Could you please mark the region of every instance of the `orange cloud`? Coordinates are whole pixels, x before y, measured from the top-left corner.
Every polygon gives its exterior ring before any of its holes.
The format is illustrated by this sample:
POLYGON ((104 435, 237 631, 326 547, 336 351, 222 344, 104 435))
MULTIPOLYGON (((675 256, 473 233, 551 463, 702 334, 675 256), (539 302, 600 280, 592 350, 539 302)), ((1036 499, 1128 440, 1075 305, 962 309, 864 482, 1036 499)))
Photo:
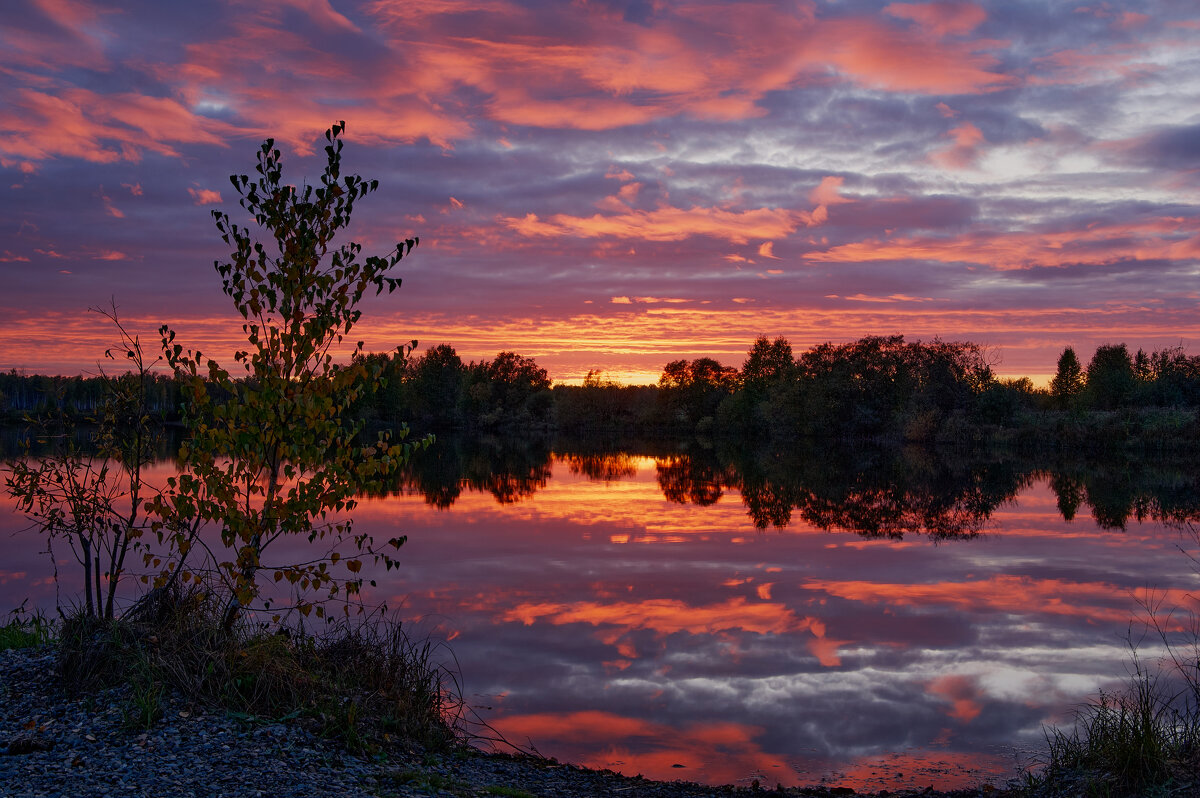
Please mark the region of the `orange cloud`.
POLYGON ((708 634, 716 631, 739 630, 763 634, 781 634, 800 627, 808 628, 812 619, 798 619, 785 605, 768 603, 750 603, 740 595, 721 603, 695 607, 678 600, 664 599, 606 604, 593 602, 522 604, 507 611, 500 619, 507 622, 518 621, 528 625, 543 619, 555 625, 586 623, 596 626, 603 624, 633 629, 651 628, 663 636, 683 631, 693 634, 708 634))
MULTIPOLYGON (((585 623, 595 626, 616 627, 624 631, 604 634, 602 640, 611 645, 618 641, 622 635, 637 629, 650 629, 662 637, 680 632, 694 634, 710 634, 723 631, 739 631, 760 634, 779 634, 809 631, 812 635, 806 646, 823 667, 835 667, 842 664, 838 653, 841 646, 853 641, 827 638, 825 624, 815 617, 798 618, 787 606, 776 603, 751 603, 744 597, 738 596, 721 603, 696 607, 675 599, 655 599, 637 602, 524 603, 503 612, 498 620, 529 625, 544 620, 554 625, 585 623)), ((622 656, 633 659, 637 654, 631 648, 619 649, 622 656)))
POLYGON ((578 217, 559 213, 545 220, 532 213, 522 218, 505 217, 500 220, 523 237, 550 237, 569 236, 585 238, 613 237, 657 241, 679 241, 695 235, 703 235, 721 239, 737 244, 745 244, 751 239, 783 238, 801 226, 816 225, 813 215, 803 211, 763 208, 739 211, 694 206, 689 209, 665 207, 649 211, 634 210, 607 216, 596 214, 590 217, 578 217))
POLYGON ((837 176, 825 176, 817 186, 809 195, 809 201, 818 206, 827 206, 851 202, 852 200, 840 196, 840 190, 844 182, 844 178, 837 176))
POLYGON ((176 157, 179 153, 171 145, 187 143, 223 144, 222 135, 232 130, 227 124, 197 116, 175 100, 135 94, 98 94, 86 89, 67 89, 55 95, 27 88, 16 91, 11 110, 0 111, 0 153, 36 160, 62 156, 103 163, 140 160, 143 150, 176 157))
POLYGON ((431 41, 412 34, 416 26, 432 27, 467 8, 455 2, 436 3, 417 12, 400 2, 376 2, 367 9, 403 46, 414 67, 397 76, 422 98, 443 95, 458 86, 469 86, 487 95, 488 115, 501 122, 546 127, 602 130, 680 115, 721 120, 751 118, 765 113, 758 103, 768 92, 827 78, 831 68, 860 86, 922 92, 983 92, 1013 83, 1012 79, 993 70, 998 62, 986 52, 999 42, 941 42, 938 32, 963 32, 981 13, 966 4, 897 5, 895 15, 922 20, 926 29, 901 30, 870 18, 822 20, 810 3, 785 8, 755 4, 732 16, 719 9, 698 6, 673 9, 676 19, 671 25, 639 25, 590 9, 588 34, 571 39, 496 35, 495 29, 533 30, 532 11, 508 3, 490 3, 479 10, 492 20, 491 28, 431 41), (707 31, 722 46, 697 45, 707 31), (684 39, 682 30, 701 34, 684 39))
POLYGON ((874 239, 837 246, 824 251, 806 253, 806 259, 824 262, 854 262, 909 259, 977 263, 1001 270, 1088 263, 1110 263, 1122 260, 1177 259, 1187 260, 1200 257, 1200 222, 1182 217, 1159 217, 1139 222, 1124 224, 1095 224, 1082 229, 1048 233, 1021 231, 998 233, 989 231, 970 233, 954 238, 917 237, 882 240, 874 239))

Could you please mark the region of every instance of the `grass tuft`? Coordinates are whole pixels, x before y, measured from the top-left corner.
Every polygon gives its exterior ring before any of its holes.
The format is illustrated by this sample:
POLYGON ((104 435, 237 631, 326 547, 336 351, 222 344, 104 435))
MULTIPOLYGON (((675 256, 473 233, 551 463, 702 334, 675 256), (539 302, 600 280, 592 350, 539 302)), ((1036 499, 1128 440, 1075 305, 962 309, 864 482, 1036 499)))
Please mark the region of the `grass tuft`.
POLYGON ((53 629, 51 624, 40 611, 26 612, 23 606, 10 612, 10 620, 0 628, 0 650, 31 648, 46 645, 53 639, 53 629))
POLYGON ((1047 730, 1047 754, 1040 770, 1027 774, 1023 792, 1030 796, 1089 796, 1119 798, 1126 796, 1179 796, 1200 794, 1200 694, 1189 678, 1183 684, 1146 671, 1139 663, 1135 663, 1135 673, 1126 689, 1118 693, 1104 693, 1077 713, 1075 726, 1069 731, 1047 730))
POLYGON ((411 640, 400 624, 376 620, 371 623, 334 625, 319 635, 285 627, 243 622, 227 633, 222 628, 222 603, 199 591, 179 589, 151 593, 119 620, 103 621, 79 612, 63 621, 58 662, 66 687, 77 692, 124 684, 132 686, 125 721, 136 728, 150 726, 158 719, 166 690, 171 687, 200 702, 220 706, 235 716, 266 721, 295 720, 322 734, 343 740, 352 750, 377 754, 395 743, 412 742, 436 748, 459 741, 460 693, 454 674, 437 662, 438 646, 427 640, 411 640))

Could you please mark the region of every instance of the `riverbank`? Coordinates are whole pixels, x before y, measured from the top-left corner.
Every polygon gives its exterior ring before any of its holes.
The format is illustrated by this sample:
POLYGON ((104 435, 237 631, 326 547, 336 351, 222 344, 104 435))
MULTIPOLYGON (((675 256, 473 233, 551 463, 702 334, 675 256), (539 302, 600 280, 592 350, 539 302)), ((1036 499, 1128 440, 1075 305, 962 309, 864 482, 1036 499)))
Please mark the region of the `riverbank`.
MULTIPOLYGON (((161 696, 162 716, 147 725, 136 716, 136 699, 127 685, 74 696, 67 695, 56 677, 56 651, 49 647, 0 651, 0 794, 9 798, 136 796, 186 798, 243 798, 333 795, 349 798, 407 798, 419 796, 627 796, 631 798, 720 798, 771 794, 810 798, 853 798, 858 793, 832 785, 774 790, 772 784, 759 787, 714 787, 683 782, 658 782, 534 758, 487 754, 460 747, 431 752, 412 745, 395 745, 385 757, 370 758, 350 753, 340 741, 319 736, 301 720, 279 723, 257 722, 192 702, 175 693, 161 696)), ((873 793, 876 797, 920 795, 930 798, 999 798, 1005 791, 984 787, 946 792, 919 790, 873 793)))

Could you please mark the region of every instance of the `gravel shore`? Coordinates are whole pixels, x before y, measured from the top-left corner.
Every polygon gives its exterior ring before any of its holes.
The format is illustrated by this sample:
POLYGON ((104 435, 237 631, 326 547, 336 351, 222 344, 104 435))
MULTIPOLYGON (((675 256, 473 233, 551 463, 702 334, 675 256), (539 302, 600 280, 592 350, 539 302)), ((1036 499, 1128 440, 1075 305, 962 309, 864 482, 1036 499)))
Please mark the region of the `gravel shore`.
MULTIPOLYGON (((707 786, 683 782, 658 782, 544 760, 478 753, 471 749, 433 753, 411 749, 390 752, 386 759, 370 760, 348 753, 337 741, 322 738, 298 723, 255 723, 191 703, 176 694, 162 697, 162 716, 147 728, 132 721, 128 686, 76 697, 66 696, 56 676, 56 653, 50 648, 0 651, 0 796, 11 798, 70 796, 77 798, 219 798, 344 796, 348 798, 397 798, 411 796, 615 796, 669 798, 782 795, 824 798, 856 796, 853 791, 835 787, 790 788, 783 790, 707 786)), ((880 792, 876 797, 920 795, 930 798, 996 798, 1005 792, 982 786, 973 790, 880 792)))

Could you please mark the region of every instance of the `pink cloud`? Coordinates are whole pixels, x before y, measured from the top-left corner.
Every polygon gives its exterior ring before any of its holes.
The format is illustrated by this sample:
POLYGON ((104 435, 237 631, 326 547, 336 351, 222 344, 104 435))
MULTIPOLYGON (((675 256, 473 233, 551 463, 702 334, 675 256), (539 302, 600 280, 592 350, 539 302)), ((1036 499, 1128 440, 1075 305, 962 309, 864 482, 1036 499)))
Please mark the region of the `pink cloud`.
POLYGON ((1121 80, 1138 81, 1162 69, 1149 61, 1146 45, 1124 45, 1105 50, 1098 45, 1092 45, 1084 49, 1066 49, 1033 59, 1032 63, 1036 71, 1029 79, 1032 85, 1062 85, 1067 84, 1092 85, 1121 80))
POLYGON ((4 53, 3 63, 30 69, 60 69, 67 66, 101 69, 107 68, 109 62, 104 53, 104 41, 109 32, 102 26, 102 17, 118 12, 97 9, 93 4, 68 0, 37 0, 33 5, 51 25, 45 28, 40 27, 35 29, 0 26, 0 52, 4 53))
POLYGON ((928 687, 929 693, 942 698, 950 702, 952 706, 949 716, 966 723, 978 717, 982 710, 980 702, 982 692, 976 683, 968 677, 957 675, 946 675, 933 680, 928 687))
POLYGON ((846 203, 853 201, 840 196, 840 190, 844 182, 844 178, 836 176, 823 177, 820 183, 809 195, 809 202, 819 206, 826 206, 846 203))
POLYGON ((1124 30, 1128 30, 1145 25, 1151 18, 1148 14, 1129 11, 1121 14, 1116 23, 1117 27, 1124 30))
POLYGON ((854 262, 915 259, 952 263, 958 262, 977 263, 1001 270, 1088 263, 1110 263, 1126 259, 1141 260, 1155 259, 1188 260, 1200 257, 1200 222, 1174 217, 1160 217, 1136 223, 1103 225, 1095 224, 1082 229, 1053 232, 1018 231, 1008 232, 981 231, 954 237, 907 237, 883 240, 873 239, 833 247, 825 251, 809 252, 804 256, 809 260, 827 262, 854 262))
POLYGON ((985 141, 983 134, 976 126, 968 122, 964 122, 950 131, 948 135, 953 139, 954 143, 948 148, 935 152, 931 157, 934 162, 946 168, 955 169, 963 169, 975 166, 981 155, 981 146, 985 141))
POLYGON ((922 35, 899 31, 863 20, 837 20, 822 24, 822 37, 817 46, 822 52, 823 60, 856 82, 871 88, 933 94, 986 92, 1015 85, 1016 78, 993 71, 999 61, 986 52, 1005 43, 986 40, 947 44, 922 35))
MULTIPOLYGON (((876 17, 822 18, 808 1, 785 7, 755 4, 734 15, 713 7, 688 6, 675 9, 658 24, 635 24, 591 6, 585 9, 588 24, 549 35, 513 31, 539 31, 538 12, 505 2, 464 3, 447 0, 421 5, 379 1, 364 7, 388 56, 368 70, 321 48, 293 27, 278 3, 246 7, 223 38, 186 43, 182 62, 138 64, 150 77, 172 88, 169 97, 99 93, 84 89, 64 89, 52 79, 34 87, 34 76, 24 75, 0 118, 0 154, 33 161, 65 156, 106 163, 139 158, 146 151, 175 156, 180 143, 224 144, 232 136, 272 135, 306 155, 314 134, 339 117, 352 119, 351 133, 369 145, 427 140, 446 148, 475 132, 469 116, 445 100, 464 87, 481 95, 480 112, 497 121, 537 127, 604 130, 678 116, 715 120, 754 118, 767 112, 758 102, 770 92, 830 79, 831 73, 859 86, 914 92, 983 92, 1013 84, 990 52, 1002 43, 986 41, 942 41, 940 35, 970 31, 983 12, 967 3, 892 4, 887 13, 919 24, 902 28, 876 17), (241 119, 237 129, 193 110, 216 101, 241 119), (264 70, 260 56, 271 52, 272 66, 264 70), (469 10, 471 22, 455 16, 469 10)), ((44 11, 83 43, 106 40, 96 11, 69 0, 45 0, 44 11)), ((324 0, 287 0, 284 7, 307 16, 319 27, 348 35, 365 35, 359 26, 324 0)), ((51 70, 72 62, 56 57, 38 65, 51 70)))
POLYGON ((219 192, 212 190, 189 187, 187 190, 193 199, 193 204, 200 205, 218 204, 222 202, 222 198, 219 192))
POLYGON ((927 3, 892 3, 884 8, 884 12, 893 16, 914 21, 938 36, 953 34, 961 35, 969 33, 986 20, 987 16, 985 9, 971 3, 963 2, 929 2, 927 3))

